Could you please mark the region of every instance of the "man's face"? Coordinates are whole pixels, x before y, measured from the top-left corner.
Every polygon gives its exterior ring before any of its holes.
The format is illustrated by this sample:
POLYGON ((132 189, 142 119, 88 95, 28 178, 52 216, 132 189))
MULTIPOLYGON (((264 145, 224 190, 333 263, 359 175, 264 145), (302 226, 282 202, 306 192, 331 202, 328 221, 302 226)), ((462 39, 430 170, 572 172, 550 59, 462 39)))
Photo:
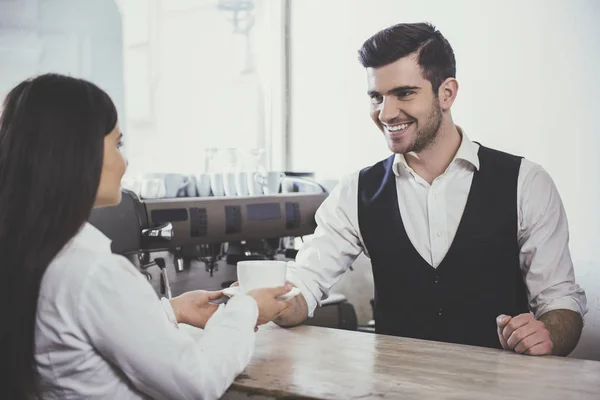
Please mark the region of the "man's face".
POLYGON ((402 154, 413 152, 418 153, 426 149, 435 141, 442 119, 442 112, 437 96, 432 90, 431 83, 422 76, 417 60, 417 56, 413 54, 379 68, 367 68, 368 88, 368 93, 371 99, 371 106, 370 111, 372 119, 384 134, 391 152, 402 154))

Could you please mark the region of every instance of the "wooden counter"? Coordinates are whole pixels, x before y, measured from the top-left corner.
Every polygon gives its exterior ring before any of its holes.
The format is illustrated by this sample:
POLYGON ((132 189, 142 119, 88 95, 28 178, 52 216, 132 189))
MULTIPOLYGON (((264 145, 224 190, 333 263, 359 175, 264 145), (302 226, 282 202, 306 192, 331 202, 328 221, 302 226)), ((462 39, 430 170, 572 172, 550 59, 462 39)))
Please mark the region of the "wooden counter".
POLYGON ((600 400, 600 362, 566 358, 525 356, 506 351, 466 346, 307 326, 286 329, 270 326, 261 328, 257 334, 256 349, 251 363, 233 384, 223 399, 236 399, 249 397, 255 399, 285 398, 304 399, 553 399, 600 400))

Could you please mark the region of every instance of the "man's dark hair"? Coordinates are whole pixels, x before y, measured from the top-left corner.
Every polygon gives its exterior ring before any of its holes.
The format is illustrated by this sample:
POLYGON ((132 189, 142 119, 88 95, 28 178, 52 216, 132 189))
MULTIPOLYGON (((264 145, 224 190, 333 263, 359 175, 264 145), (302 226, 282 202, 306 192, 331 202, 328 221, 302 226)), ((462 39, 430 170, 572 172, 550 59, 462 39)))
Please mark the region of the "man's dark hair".
POLYGON ((430 23, 401 23, 380 31, 365 41, 359 51, 359 60, 365 68, 378 68, 392 63, 413 53, 418 53, 418 63, 421 68, 424 78, 431 82, 433 90, 436 94, 442 82, 449 77, 456 78, 456 65, 454 53, 450 44, 438 30, 430 23))

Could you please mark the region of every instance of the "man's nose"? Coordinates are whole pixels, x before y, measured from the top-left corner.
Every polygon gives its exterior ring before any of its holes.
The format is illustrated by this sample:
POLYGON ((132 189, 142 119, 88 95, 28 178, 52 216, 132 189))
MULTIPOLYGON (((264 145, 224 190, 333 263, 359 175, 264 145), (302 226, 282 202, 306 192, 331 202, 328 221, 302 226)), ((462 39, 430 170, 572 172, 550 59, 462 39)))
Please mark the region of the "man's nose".
POLYGON ((399 109, 397 103, 393 97, 385 97, 381 105, 379 113, 379 120, 384 123, 387 123, 398 117, 399 113, 399 109))

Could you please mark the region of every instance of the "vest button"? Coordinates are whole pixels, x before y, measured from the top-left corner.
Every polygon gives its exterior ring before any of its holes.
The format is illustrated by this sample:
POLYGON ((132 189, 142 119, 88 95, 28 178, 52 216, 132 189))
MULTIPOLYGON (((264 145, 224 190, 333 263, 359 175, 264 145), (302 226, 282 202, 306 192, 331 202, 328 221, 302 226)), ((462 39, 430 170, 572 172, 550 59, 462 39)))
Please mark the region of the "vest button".
POLYGON ((435 276, 434 281, 435 284, 439 283, 439 277, 437 276, 435 276))
POLYGON ((438 316, 442 316, 443 312, 443 310, 444 309, 440 308, 438 310, 438 316))

